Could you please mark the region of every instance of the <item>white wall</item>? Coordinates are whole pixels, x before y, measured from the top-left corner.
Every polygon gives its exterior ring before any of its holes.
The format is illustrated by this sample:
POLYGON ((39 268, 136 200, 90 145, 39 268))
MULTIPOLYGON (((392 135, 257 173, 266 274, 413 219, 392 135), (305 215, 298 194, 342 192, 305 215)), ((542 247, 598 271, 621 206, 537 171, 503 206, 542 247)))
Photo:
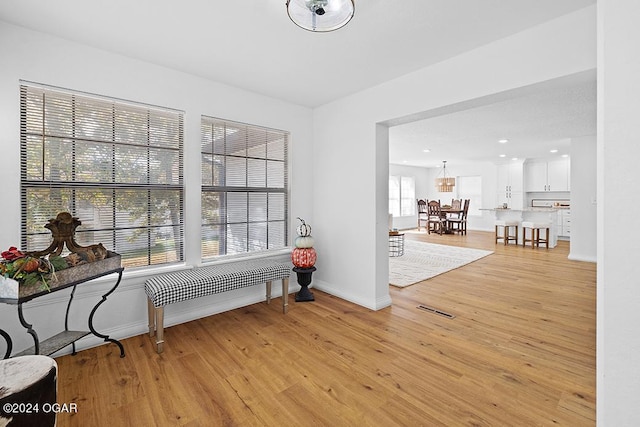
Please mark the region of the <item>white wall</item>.
POLYGON ((410 74, 318 108, 314 112, 314 196, 316 211, 316 228, 326 239, 315 247, 324 255, 317 277, 316 287, 377 310, 389 303, 388 278, 388 263, 383 259, 386 255, 388 211, 387 205, 378 201, 388 199, 387 185, 376 186, 376 182, 388 181, 388 148, 379 146, 388 140, 388 129, 379 124, 465 101, 588 70, 595 68, 595 7, 589 7, 410 74), (350 179, 335 173, 336 170, 349 170, 350 179), (344 217, 351 226, 335 227, 345 223, 344 217))
POLYGON ((571 144, 571 180, 572 184, 571 199, 571 224, 572 230, 570 242, 570 250, 569 259, 583 261, 596 262, 597 252, 596 242, 597 230, 597 211, 596 207, 597 193, 596 189, 597 181, 596 166, 597 162, 596 147, 596 135, 572 139, 571 144), (577 232, 573 232, 574 228, 577 232))
POLYGON ((640 240, 634 228, 624 227, 636 223, 640 205, 638 190, 640 186, 640 173, 638 163, 640 156, 640 121, 638 117, 640 110, 640 53, 637 48, 640 32, 638 21, 640 14, 640 3, 636 0, 598 0, 598 107, 597 166, 598 170, 597 241, 598 282, 597 305, 598 319, 597 332, 597 423, 601 426, 629 427, 640 425, 640 355, 640 287, 637 282, 640 275, 640 240), (615 206, 623 206, 623 209, 611 209, 615 206))
MULTIPOLYGON (((459 177, 464 176, 482 176, 482 203, 479 208, 489 209, 496 207, 497 191, 497 165, 490 162, 476 162, 470 164, 447 166, 447 176, 459 177)), ((441 200, 442 203, 448 203, 451 199, 459 198, 456 187, 452 193, 441 193, 436 190, 434 185, 435 179, 441 172, 442 168, 427 168, 390 164, 390 175, 414 176, 416 180, 416 198, 441 200)), ((494 231, 494 214, 490 211, 481 211, 480 215, 469 215, 468 220, 468 229, 480 231, 494 231)), ((417 224, 417 219, 415 215, 410 217, 394 218, 394 227, 401 229, 415 228, 417 224)))
MULTIPOLYGON (((0 56, 3 60, 0 69, 0 177, 2 184, 2 220, 0 224, 0 249, 20 245, 20 226, 19 83, 20 79, 139 102, 179 109, 186 112, 185 125, 185 244, 187 265, 200 263, 200 118, 201 114, 291 131, 290 151, 291 217, 301 216, 314 226, 314 208, 310 190, 313 164, 308 160, 312 155, 312 113, 310 109, 294 105, 164 68, 6 24, 0 22, 0 56)), ((160 270, 149 270, 143 272, 125 271, 125 279, 119 288, 97 312, 95 321, 97 330, 121 338, 144 332, 147 324, 143 283, 146 276, 160 270)), ((230 293, 174 305, 167 307, 165 321, 168 325, 262 300, 265 288, 257 286, 230 293)), ((25 315, 42 338, 50 337, 62 327, 66 290, 25 303, 25 315)), ((72 309, 71 327, 85 329, 88 312, 114 282, 112 278, 79 287, 72 309)), ((15 306, 0 304, 0 326, 12 335, 16 352, 33 344, 19 324, 15 306)), ((88 338, 80 342, 81 347, 97 344, 100 340, 88 338)), ((293 279, 290 283, 292 290, 298 288, 293 279)), ((274 295, 278 295, 279 286, 274 286, 274 295)), ((296 223, 294 219, 290 232, 294 232, 296 223)), ((313 234, 320 242, 324 236, 313 234)))
MULTIPOLYGON (((486 209, 496 207, 497 191, 497 165, 490 162, 475 162, 468 164, 447 166, 447 174, 454 177, 467 176, 481 176, 482 182, 482 205, 475 208, 486 209)), ((481 211, 480 215, 469 214, 467 221, 467 227, 470 230, 483 231, 493 231, 494 227, 493 223, 495 219, 494 214, 490 211, 481 211)), ((460 198, 455 187, 453 193, 441 193, 436 190, 433 184, 429 189, 429 198, 437 199, 447 203, 454 198, 460 198)), ((441 169, 433 168, 430 171, 430 182, 434 182, 436 177, 440 174, 441 169)))

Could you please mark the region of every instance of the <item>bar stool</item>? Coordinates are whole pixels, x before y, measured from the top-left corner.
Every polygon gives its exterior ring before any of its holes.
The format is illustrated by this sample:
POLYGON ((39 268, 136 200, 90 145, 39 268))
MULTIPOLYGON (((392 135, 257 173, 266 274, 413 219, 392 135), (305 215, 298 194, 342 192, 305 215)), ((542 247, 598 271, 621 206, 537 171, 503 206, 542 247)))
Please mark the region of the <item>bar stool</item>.
POLYGON ((522 222, 523 234, 523 248, 526 244, 526 242, 531 242, 532 249, 536 247, 540 247, 540 243, 544 243, 547 250, 549 247, 549 232, 551 224, 549 223, 539 222, 525 221, 522 222), (527 239, 527 229, 531 229, 531 239, 527 239), (540 237, 540 231, 544 229, 545 231, 545 237, 543 238, 540 237))
POLYGON ((515 241, 516 245, 518 244, 518 231, 519 221, 513 220, 495 220, 495 243, 497 244, 499 239, 503 239, 504 245, 507 245, 509 241, 515 241), (503 231, 502 235, 499 234, 499 227, 502 227, 503 231), (512 236, 511 231, 512 228, 515 228, 515 232, 512 236))

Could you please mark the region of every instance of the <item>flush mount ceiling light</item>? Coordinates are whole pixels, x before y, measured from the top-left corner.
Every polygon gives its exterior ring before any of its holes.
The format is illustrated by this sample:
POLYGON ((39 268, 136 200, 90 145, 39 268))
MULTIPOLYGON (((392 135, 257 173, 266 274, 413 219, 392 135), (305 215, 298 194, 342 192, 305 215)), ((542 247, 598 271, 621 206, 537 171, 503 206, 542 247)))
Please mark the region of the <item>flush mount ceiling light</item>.
POLYGON ((286 5, 288 14, 290 18, 295 24, 304 29, 315 32, 326 32, 335 30, 340 28, 347 24, 353 17, 355 10, 354 0, 287 0, 286 5))
POLYGON ((435 186, 438 192, 452 192, 455 185, 455 178, 451 177, 447 177, 446 172, 446 161, 443 161, 443 167, 441 172, 443 177, 437 177, 435 180, 435 186))

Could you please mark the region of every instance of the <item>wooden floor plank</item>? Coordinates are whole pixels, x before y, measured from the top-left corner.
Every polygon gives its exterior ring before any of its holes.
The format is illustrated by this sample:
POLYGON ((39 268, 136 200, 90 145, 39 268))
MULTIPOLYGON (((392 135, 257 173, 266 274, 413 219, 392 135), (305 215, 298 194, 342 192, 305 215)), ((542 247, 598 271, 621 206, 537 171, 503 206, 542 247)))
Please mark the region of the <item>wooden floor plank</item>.
POLYGON ((159 356, 146 334, 123 341, 128 355, 121 360, 114 345, 106 345, 59 358, 59 402, 77 402, 79 413, 59 415, 58 426, 114 426, 119 425, 208 426, 212 425, 249 426, 311 425, 398 426, 414 425, 443 426, 550 425, 595 426, 595 264, 567 260, 569 249, 567 241, 550 250, 493 243, 493 233, 470 231, 467 236, 444 236, 408 231, 406 239, 492 250, 494 254, 452 271, 406 288, 390 287, 393 306, 375 312, 314 289, 315 302, 291 303, 289 313, 283 316, 276 305, 257 304, 165 329, 165 352, 159 356), (456 315, 452 320, 417 308, 422 303, 456 315))

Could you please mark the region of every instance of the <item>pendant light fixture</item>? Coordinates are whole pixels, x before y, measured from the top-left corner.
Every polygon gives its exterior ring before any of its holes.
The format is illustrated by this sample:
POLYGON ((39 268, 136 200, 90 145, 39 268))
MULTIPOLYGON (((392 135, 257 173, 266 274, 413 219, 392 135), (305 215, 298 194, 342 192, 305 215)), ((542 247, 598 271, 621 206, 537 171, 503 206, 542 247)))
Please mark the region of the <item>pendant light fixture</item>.
POLYGON ((446 172, 446 165, 447 161, 443 161, 443 166, 441 171, 435 181, 435 186, 438 192, 452 192, 454 188, 455 184, 455 178, 451 177, 447 177, 446 172), (442 177, 439 175, 442 174, 442 177))
POLYGON ((352 18, 355 12, 355 7, 354 0, 287 0, 286 5, 289 18, 298 26, 306 30, 316 32, 326 32, 335 30, 340 28, 347 24, 352 18))

